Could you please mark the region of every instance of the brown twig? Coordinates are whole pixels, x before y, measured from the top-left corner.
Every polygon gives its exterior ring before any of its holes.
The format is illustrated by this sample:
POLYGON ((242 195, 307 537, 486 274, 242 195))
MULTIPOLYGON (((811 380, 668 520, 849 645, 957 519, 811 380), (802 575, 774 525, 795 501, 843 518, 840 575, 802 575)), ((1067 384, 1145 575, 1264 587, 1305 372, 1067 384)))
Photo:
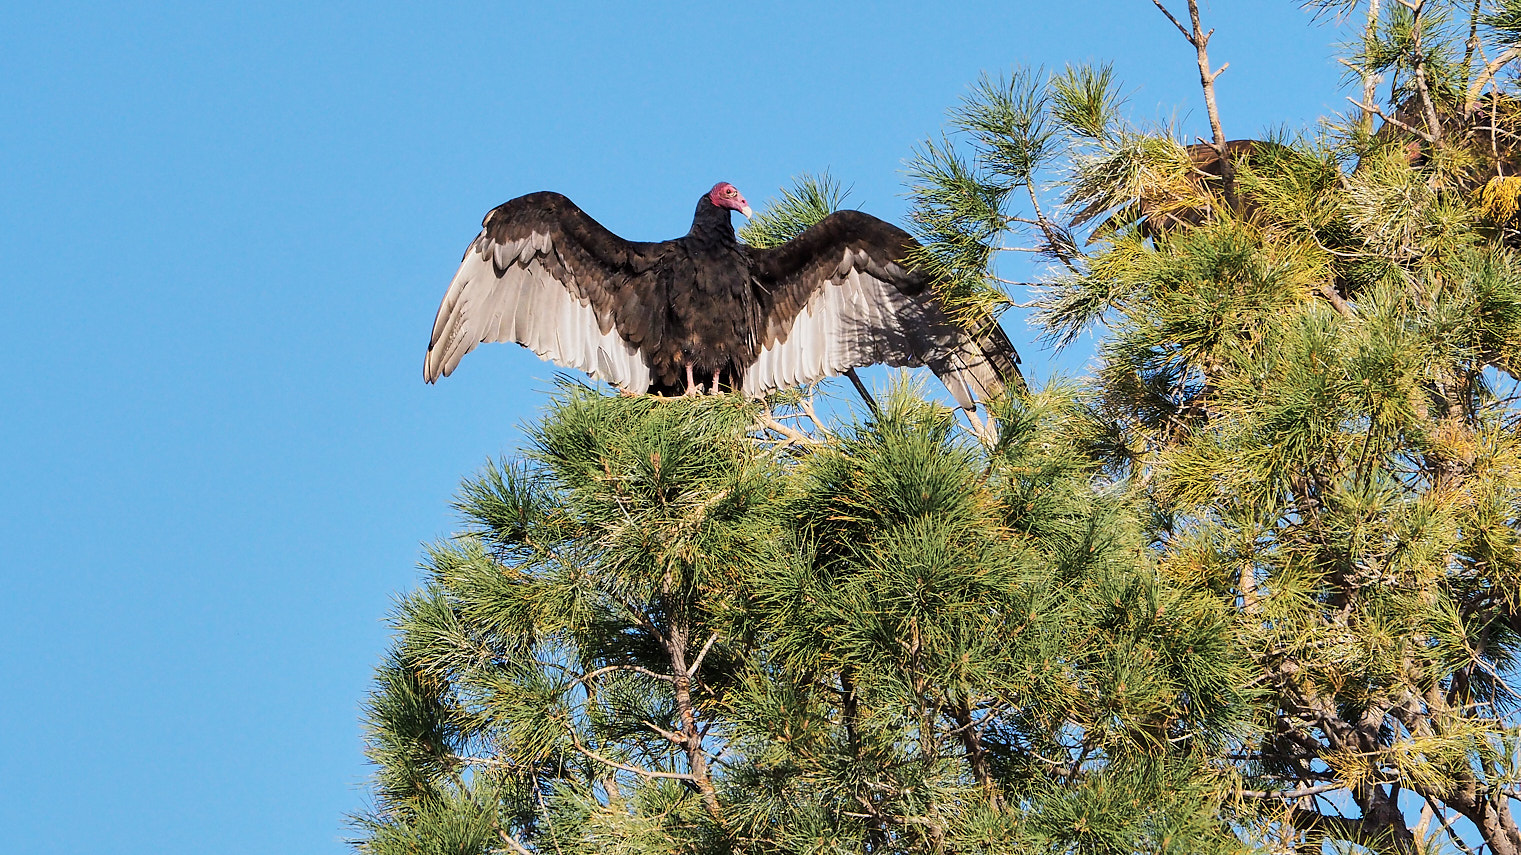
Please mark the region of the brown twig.
POLYGON ((826 437, 831 435, 827 427, 818 416, 814 407, 811 395, 803 397, 800 401, 800 407, 809 420, 811 421, 819 433, 826 437))
POLYGON ((1356 316, 1350 304, 1338 293, 1333 285, 1329 283, 1325 283, 1320 286, 1319 291, 1333 306, 1342 316, 1350 319, 1356 316))
POLYGON ((520 855, 532 855, 534 854, 505 830, 506 829, 497 828, 498 836, 516 852, 520 855))
POLYGON ((1034 223, 1040 230, 1052 255, 1065 266, 1074 273, 1081 273, 1074 260, 1062 243, 1059 229, 1045 216, 1037 194, 1032 184, 1026 183, 1026 189, 1036 216, 1034 223))
POLYGON ((1478 36, 1478 32, 1483 0, 1473 0, 1470 10, 1470 29, 1468 37, 1465 43, 1465 51, 1462 66, 1464 78, 1463 83, 1465 89, 1469 81, 1468 76, 1472 69, 1472 63, 1475 52, 1481 48, 1481 41, 1478 36))
POLYGON ((1177 28, 1184 37, 1192 42, 1192 37, 1188 29, 1185 28, 1159 0, 1152 0, 1156 6, 1177 28))
POLYGON ((669 741, 677 745, 685 745, 686 741, 686 737, 679 733, 665 729, 648 720, 640 722, 669 741))
POLYGON ((671 675, 663 674, 641 666, 629 665, 612 665, 599 668, 576 679, 575 683, 585 684, 603 674, 620 670, 637 672, 658 679, 672 683, 676 678, 671 675))
POLYGON ((1455 811, 1449 819, 1446 809, 1438 810, 1432 800, 1423 796, 1427 805, 1442 821, 1441 828, 1460 851, 1466 855, 1473 855, 1472 850, 1460 840, 1452 828, 1453 823, 1462 815, 1455 811))

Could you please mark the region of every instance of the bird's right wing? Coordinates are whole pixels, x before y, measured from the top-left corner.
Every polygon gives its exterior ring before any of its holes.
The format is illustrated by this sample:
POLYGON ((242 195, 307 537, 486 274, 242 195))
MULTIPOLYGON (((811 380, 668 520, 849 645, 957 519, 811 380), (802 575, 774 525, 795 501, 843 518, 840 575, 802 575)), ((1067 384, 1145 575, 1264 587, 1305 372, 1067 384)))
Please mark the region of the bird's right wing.
POLYGON ((583 371, 626 391, 644 392, 650 383, 650 368, 640 349, 657 345, 665 332, 665 315, 658 309, 660 293, 651 269, 662 245, 622 240, 593 219, 563 195, 541 191, 511 200, 486 214, 481 232, 470 245, 438 309, 426 358, 424 378, 429 384, 452 373, 462 357, 483 342, 517 342, 556 364, 583 371))
POLYGON ((742 386, 746 393, 758 397, 774 389, 811 382, 861 366, 884 363, 895 366, 927 366, 942 380, 960 405, 970 410, 1011 384, 1022 385, 1016 351, 992 316, 976 329, 964 329, 947 314, 927 275, 906 265, 905 256, 917 245, 906 232, 880 219, 855 211, 840 211, 827 216, 788 243, 769 249, 748 249, 763 295, 763 321, 757 335, 758 358, 746 369, 742 386))

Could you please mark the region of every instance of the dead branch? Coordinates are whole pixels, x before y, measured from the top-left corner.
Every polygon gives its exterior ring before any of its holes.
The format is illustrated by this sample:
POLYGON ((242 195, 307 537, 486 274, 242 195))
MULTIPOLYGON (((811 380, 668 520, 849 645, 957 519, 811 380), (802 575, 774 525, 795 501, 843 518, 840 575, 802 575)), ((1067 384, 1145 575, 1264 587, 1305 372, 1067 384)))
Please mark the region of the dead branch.
POLYGON ((1356 316, 1350 304, 1338 293, 1333 285, 1329 283, 1325 283, 1320 286, 1319 291, 1343 317, 1350 319, 1356 316))
POLYGON ((1434 100, 1431 95, 1426 75, 1426 58, 1422 53, 1421 18, 1427 0, 1399 0, 1400 3, 1412 12, 1413 18, 1412 25, 1413 39, 1411 47, 1415 55, 1413 72, 1418 92, 1420 96, 1430 137, 1428 141, 1437 145, 1441 135, 1441 127, 1434 100))
POLYGON ((671 675, 663 674, 641 666, 631 665, 612 665, 597 669, 578 678, 573 682, 585 685, 590 681, 606 673, 614 671, 631 671, 672 683, 676 678, 671 675))
POLYGON ((802 398, 800 402, 800 406, 803 412, 812 423, 820 434, 826 437, 831 436, 830 431, 816 413, 811 395, 802 398))
POLYGON ((532 855, 534 854, 505 830, 506 829, 497 828, 498 836, 516 852, 520 855, 532 855))
POLYGON ((698 655, 687 671, 689 677, 694 676, 700 668, 705 658, 714 644, 720 638, 720 633, 715 631, 711 635, 700 651, 698 655))
POLYGON ((1158 0, 1151 1, 1168 18, 1191 45, 1195 48, 1200 77, 1213 138, 1213 146, 1220 159, 1222 170, 1222 187, 1227 204, 1232 210, 1236 209, 1234 186, 1234 171, 1230 164, 1227 141, 1219 115, 1214 82, 1228 68, 1229 62, 1212 71, 1206 47, 1215 30, 1204 31, 1200 19, 1197 0, 1188 0, 1191 28, 1187 28, 1158 0))
POLYGON ((1509 48, 1500 54, 1494 61, 1487 63, 1485 67, 1475 79, 1468 90, 1465 108, 1465 113, 1471 114, 1477 107, 1479 98, 1487 85, 1493 80, 1494 76, 1508 64, 1521 56, 1521 44, 1509 48))
POLYGON ((1349 101, 1355 105, 1371 112, 1390 124, 1417 136, 1428 143, 1437 144, 1438 138, 1427 132, 1406 123, 1393 116, 1388 115, 1377 105, 1361 102, 1351 96, 1347 96, 1349 101))
POLYGON ((1328 783, 1284 791, 1267 791, 1245 790, 1240 791, 1240 795, 1245 798, 1260 799, 1295 799, 1345 788, 1344 784, 1340 782, 1328 783))
POLYGON ((768 412, 760 415, 758 420, 761 425, 785 437, 789 444, 811 445, 820 443, 820 440, 800 432, 784 424, 776 419, 768 412))
POLYGON ((696 782, 697 778, 691 774, 650 770, 616 761, 601 755, 583 745, 573 728, 568 728, 573 747, 584 756, 597 762, 647 778, 662 778, 691 781, 696 782))
MULTIPOLYGON (((1368 105, 1374 103, 1377 93, 1378 76, 1365 66, 1358 69, 1362 79, 1362 101, 1368 105)), ((1365 37, 1365 41, 1370 41, 1376 37, 1379 14, 1380 0, 1369 0, 1365 37)), ((1372 133, 1372 112, 1365 108, 1362 113, 1361 119, 1365 132, 1372 133)))

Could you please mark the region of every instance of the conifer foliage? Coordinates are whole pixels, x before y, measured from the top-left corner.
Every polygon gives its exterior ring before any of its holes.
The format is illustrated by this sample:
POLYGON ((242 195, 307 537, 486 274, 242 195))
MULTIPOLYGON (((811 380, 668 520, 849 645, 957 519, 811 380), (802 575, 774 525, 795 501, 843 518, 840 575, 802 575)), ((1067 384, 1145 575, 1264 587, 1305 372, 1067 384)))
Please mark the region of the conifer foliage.
MULTIPOLYGON (((562 384, 519 458, 488 465, 460 487, 461 534, 428 549, 423 586, 397 603, 394 642, 366 707, 375 780, 355 846, 366 853, 1195 852, 1362 852, 1521 855, 1521 729, 1513 671, 1521 651, 1521 214, 1520 99, 1507 69, 1521 54, 1521 3, 1328 2, 1309 4, 1349 31, 1350 110, 1300 134, 1229 140, 1230 100, 1196 2, 1176 16, 1159 1, 1158 26, 1197 62, 1213 139, 1191 143, 1128 119, 1114 72, 1087 66, 983 78, 910 162, 913 223, 950 302, 978 314, 1029 299, 1048 342, 1063 347, 1091 332, 1098 342, 1093 375, 993 402, 995 429, 967 428, 904 382, 857 419, 826 426, 802 392, 753 403, 727 396, 663 401, 562 384), (1023 252, 1045 266, 1032 285, 1009 278, 1023 252)), ((745 234, 755 244, 784 241, 840 204, 838 184, 806 176, 745 234)))
POLYGON ((1164 851, 1234 850, 1234 838, 1214 820, 1219 794, 1207 758, 1247 728, 1240 663, 1229 632, 1229 612, 1211 596, 1165 584, 1155 570, 1133 507, 1093 490, 1092 421, 1067 389, 1004 405, 1000 443, 990 450, 911 386, 893 391, 873 418, 830 435, 756 431, 757 407, 724 397, 678 400, 614 397, 564 385, 522 462, 491 465, 463 485, 458 504, 470 530, 429 552, 427 585, 398 604, 396 644, 369 703, 375 810, 361 821, 363 850, 375 853, 525 851, 1001 851, 1012 845, 1146 845, 1164 851))

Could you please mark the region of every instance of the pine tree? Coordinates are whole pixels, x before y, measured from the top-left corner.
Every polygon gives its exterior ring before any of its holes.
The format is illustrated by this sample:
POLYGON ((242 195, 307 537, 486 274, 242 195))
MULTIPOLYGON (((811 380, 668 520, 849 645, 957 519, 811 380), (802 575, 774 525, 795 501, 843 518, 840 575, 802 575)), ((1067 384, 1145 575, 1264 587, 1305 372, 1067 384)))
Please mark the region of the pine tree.
POLYGON ((607 396, 567 383, 555 398, 524 460, 491 465, 463 485, 458 505, 469 531, 429 551, 427 585, 398 604, 396 645, 370 702, 371 754, 380 771, 361 849, 371 852, 596 851, 1004 851, 1012 845, 1235 852, 1240 845, 1216 817, 1221 790, 1207 759, 1249 727, 1241 659, 1229 632, 1229 613, 1214 597, 1167 584, 1158 573, 1135 508, 1121 495, 1095 492, 1097 425, 1069 388, 1002 405, 1000 442, 991 450, 910 385, 893 390, 874 417, 832 432, 758 428, 759 406, 721 397, 672 401, 607 396))
MULTIPOLYGON (((428 549, 423 587, 397 603, 394 643, 368 704, 374 805, 357 823, 361 852, 1159 852, 1328 851, 1521 853, 1510 800, 1521 799, 1521 729, 1511 675, 1521 638, 1521 412, 1521 190, 1517 94, 1501 73, 1521 52, 1521 4, 1316 3, 1358 33, 1344 59, 1362 87, 1350 113, 1297 135, 1234 141, 1225 135, 1205 26, 1193 1, 1184 20, 1166 12, 1197 60, 1213 140, 1192 145, 1129 120, 1112 70, 1085 66, 984 78, 911 162, 914 226, 953 306, 1001 312, 1023 297, 1005 259, 1026 251, 1049 266, 1035 287, 1035 317, 1056 347, 1098 331, 1095 374, 992 402, 998 431, 991 442, 904 382, 869 411, 827 426, 804 390, 753 403, 726 396, 658 402, 562 383, 520 457, 488 465, 460 487, 462 533, 428 549)), ((743 235, 755 244, 784 240, 842 203, 838 183, 805 176, 743 235)))
POLYGON ((1220 815, 1247 841, 1271 850, 1317 850, 1325 843, 1377 851, 1521 851, 1510 800, 1521 798, 1521 733, 1511 676, 1521 623, 1516 355, 1521 342, 1521 260, 1517 256, 1517 94, 1497 74, 1521 53, 1521 6, 1400 1, 1315 3, 1360 28, 1346 63, 1364 86, 1352 113, 1295 136, 1229 141, 1223 131, 1205 30, 1193 1, 1187 24, 1167 15, 1195 51, 1214 140, 1194 145, 1125 121, 1109 69, 1080 68, 983 82, 954 115, 963 138, 920 151, 917 216, 928 250, 970 305, 1013 302, 980 260, 1017 240, 1056 263, 1034 301, 1038 320, 1058 346, 1098 325, 1100 367, 1086 390, 1113 440, 1100 454, 1127 496, 1146 508, 1146 536, 1164 579, 1187 590, 1211 592, 1233 615, 1233 635, 1252 671, 1256 731, 1213 760, 1231 786, 1220 815))

